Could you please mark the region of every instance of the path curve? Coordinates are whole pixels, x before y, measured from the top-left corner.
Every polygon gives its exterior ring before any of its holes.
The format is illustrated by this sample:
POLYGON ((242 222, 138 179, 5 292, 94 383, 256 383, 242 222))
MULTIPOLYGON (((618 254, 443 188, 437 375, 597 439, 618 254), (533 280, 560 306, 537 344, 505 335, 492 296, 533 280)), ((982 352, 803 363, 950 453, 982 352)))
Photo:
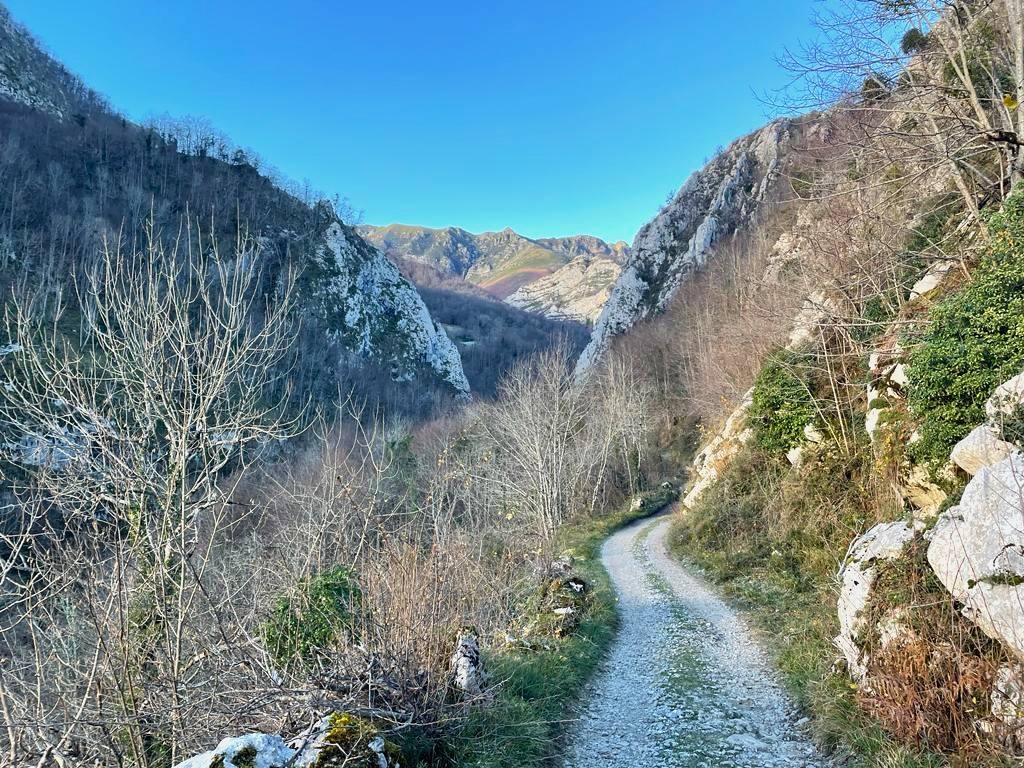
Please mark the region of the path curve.
POLYGON ((621 628, 613 648, 589 690, 589 702, 573 732, 565 762, 566 768, 681 768, 801 766, 814 767, 827 765, 801 728, 798 717, 746 621, 716 596, 707 584, 683 568, 668 553, 666 543, 670 514, 632 524, 609 537, 602 549, 602 560, 612 579, 620 602, 621 628))

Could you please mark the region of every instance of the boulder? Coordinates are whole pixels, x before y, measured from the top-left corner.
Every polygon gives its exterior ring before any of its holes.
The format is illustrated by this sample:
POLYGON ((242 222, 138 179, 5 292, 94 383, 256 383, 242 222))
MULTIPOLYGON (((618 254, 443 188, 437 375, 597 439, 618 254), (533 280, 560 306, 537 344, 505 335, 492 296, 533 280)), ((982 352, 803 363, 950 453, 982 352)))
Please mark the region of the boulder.
POLYGON ((999 385, 985 404, 986 415, 991 423, 1000 424, 1007 417, 1011 415, 1024 405, 1024 372, 999 385))
POLYGON ((256 733, 223 739, 215 749, 190 758, 178 764, 175 768, 343 768, 399 768, 400 749, 384 739, 375 725, 369 720, 346 713, 334 713, 320 721, 288 744, 277 734, 256 733))
POLYGON ((176 768, 250 768, 255 765, 261 768, 286 768, 294 764, 297 751, 287 746, 280 736, 274 734, 255 733, 234 737, 229 737, 222 740, 215 749, 195 756, 177 764, 176 768))
POLYGON ((834 641, 847 663, 851 676, 858 680, 863 680, 867 672, 867 657, 859 645, 867 629, 866 611, 877 574, 876 562, 898 558, 916 535, 916 531, 912 525, 901 521, 878 524, 853 542, 850 548, 846 561, 840 573, 841 589, 838 604, 840 632, 834 641))
POLYGON ((994 464, 1007 458, 1016 449, 1013 445, 1001 439, 1000 434, 995 427, 988 424, 984 424, 977 427, 955 445, 951 453, 951 459, 960 467, 970 475, 975 475, 983 468, 994 464))
POLYGON ((452 684, 459 691, 468 696, 478 696, 483 692, 486 682, 486 675, 478 641, 476 634, 471 632, 464 632, 459 636, 457 645, 451 659, 452 684))
POLYGON ((1015 453, 995 464, 980 469, 964 490, 960 503, 940 516, 929 536, 928 562, 944 586, 963 607, 963 614, 989 636, 1003 643, 1016 654, 1024 659, 1024 455, 1015 453))
POLYGON ((384 738, 372 721, 347 713, 337 712, 321 720, 290 743, 296 752, 293 768, 399 768, 401 753, 398 747, 384 738))

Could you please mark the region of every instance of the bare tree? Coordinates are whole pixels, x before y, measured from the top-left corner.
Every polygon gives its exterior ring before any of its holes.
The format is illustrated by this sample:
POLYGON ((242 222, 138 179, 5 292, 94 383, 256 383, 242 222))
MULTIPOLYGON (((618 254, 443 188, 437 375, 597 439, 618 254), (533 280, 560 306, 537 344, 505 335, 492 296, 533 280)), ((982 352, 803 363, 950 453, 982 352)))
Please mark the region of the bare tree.
POLYGON ((0 414, 6 438, 7 478, 16 492, 8 513, 21 521, 3 540, 20 567, 4 575, 4 643, 23 668, 3 670, 2 696, 11 754, 94 754, 106 761, 154 767, 172 762, 209 709, 191 692, 232 642, 218 622, 218 606, 209 604, 205 584, 216 530, 225 518, 226 474, 250 463, 261 448, 294 432, 295 420, 287 418, 287 390, 279 382, 290 337, 291 281, 285 281, 271 297, 260 292, 258 243, 241 234, 229 258, 188 225, 168 251, 150 228, 148 246, 141 252, 123 253, 117 245, 107 245, 79 300, 89 320, 82 344, 69 331, 67 315, 45 324, 30 302, 18 300, 6 321, 12 344, 0 414))
POLYGON ((820 40, 783 60, 796 75, 799 89, 789 91, 790 106, 834 109, 853 115, 861 129, 849 145, 876 162, 901 168, 890 176, 888 182, 925 181, 939 173, 949 175, 969 211, 977 216, 980 198, 1006 194, 1006 186, 1024 179, 1024 124, 1020 106, 1024 99, 1024 35, 1020 0, 989 0, 981 3, 945 0, 916 0, 896 2, 885 0, 846 0, 817 16, 820 40))
POLYGON ((502 382, 497 403, 479 408, 473 423, 485 452, 472 472, 476 480, 496 487, 507 515, 523 515, 541 542, 549 542, 557 528, 567 520, 594 510, 614 469, 626 471, 631 486, 639 479, 633 473, 647 431, 646 396, 636 377, 619 363, 610 363, 597 378, 585 384, 573 379, 568 351, 562 346, 545 351, 512 369, 502 382))

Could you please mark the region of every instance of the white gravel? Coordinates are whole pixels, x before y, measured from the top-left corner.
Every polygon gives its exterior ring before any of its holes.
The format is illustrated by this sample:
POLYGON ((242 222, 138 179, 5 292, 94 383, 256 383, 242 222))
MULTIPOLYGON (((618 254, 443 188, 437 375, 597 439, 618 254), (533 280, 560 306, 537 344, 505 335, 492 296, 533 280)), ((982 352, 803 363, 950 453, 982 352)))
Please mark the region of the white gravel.
POLYGON ((616 586, 622 620, 620 634, 589 692, 589 700, 571 738, 565 763, 566 768, 612 767, 649 768, 732 766, 748 768, 783 766, 823 766, 827 763, 796 723, 798 716, 775 677, 765 652, 760 648, 746 622, 713 593, 709 586, 680 566, 667 552, 665 540, 669 525, 668 515, 634 524, 609 537, 602 550, 602 560, 616 586))

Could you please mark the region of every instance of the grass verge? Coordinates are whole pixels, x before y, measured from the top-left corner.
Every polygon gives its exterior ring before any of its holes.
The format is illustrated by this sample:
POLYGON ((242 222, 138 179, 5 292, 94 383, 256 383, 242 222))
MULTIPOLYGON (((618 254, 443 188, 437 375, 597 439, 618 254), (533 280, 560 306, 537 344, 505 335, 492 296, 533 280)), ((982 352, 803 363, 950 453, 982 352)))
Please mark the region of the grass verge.
POLYGON ((601 543, 613 532, 635 521, 658 513, 678 496, 676 489, 660 488, 644 496, 639 508, 628 507, 605 516, 565 527, 558 534, 558 550, 572 553, 576 570, 589 584, 590 596, 585 614, 574 632, 565 638, 550 638, 539 648, 509 648, 494 650, 486 654, 486 662, 493 681, 499 681, 492 702, 473 711, 462 730, 456 752, 458 765, 479 768, 530 768, 555 764, 565 741, 566 729, 583 689, 607 651, 618 627, 615 593, 609 577, 600 560, 601 543))
POLYGON ((696 568, 764 631, 762 636, 795 702, 811 719, 816 739, 825 749, 843 757, 846 766, 884 766, 888 768, 937 768, 949 761, 896 743, 857 703, 857 690, 840 661, 832 639, 838 633, 836 572, 853 532, 870 527, 870 499, 855 499, 863 467, 842 466, 835 460, 812 467, 798 479, 784 469, 783 460, 769 460, 758 450, 743 452, 696 509, 676 516, 669 535, 670 548, 675 556, 696 568), (831 500, 831 516, 821 514, 831 500))

